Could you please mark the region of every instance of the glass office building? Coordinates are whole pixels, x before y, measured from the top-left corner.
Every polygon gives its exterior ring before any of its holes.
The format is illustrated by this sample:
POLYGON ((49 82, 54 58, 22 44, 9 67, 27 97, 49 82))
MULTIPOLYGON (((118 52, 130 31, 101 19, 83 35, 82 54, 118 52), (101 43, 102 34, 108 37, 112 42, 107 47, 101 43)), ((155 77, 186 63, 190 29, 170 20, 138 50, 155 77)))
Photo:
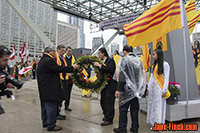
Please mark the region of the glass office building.
MULTIPOLYGON (((15 43, 16 45, 16 53, 17 57, 15 59, 19 61, 21 60, 18 56, 19 51, 24 42, 26 42, 26 47, 25 51, 27 49, 29 44, 30 44, 29 57, 40 57, 42 52, 43 45, 39 39, 37 37, 26 24, 5 0, 1 0, 0 3, 0 39, 1 45, 7 46, 11 51, 15 43)), ((56 36, 56 30, 57 14, 54 10, 54 9, 50 7, 50 5, 44 3, 37 0, 15 0, 15 1, 27 14, 36 24, 51 41, 55 44, 56 36)))

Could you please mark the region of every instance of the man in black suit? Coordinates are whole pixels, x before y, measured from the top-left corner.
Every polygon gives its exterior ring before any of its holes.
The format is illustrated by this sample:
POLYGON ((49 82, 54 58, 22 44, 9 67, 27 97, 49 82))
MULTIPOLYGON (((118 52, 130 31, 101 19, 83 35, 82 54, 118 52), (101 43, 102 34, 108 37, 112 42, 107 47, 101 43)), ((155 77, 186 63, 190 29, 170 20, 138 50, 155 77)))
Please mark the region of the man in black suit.
POLYGON ((105 63, 102 65, 101 65, 97 62, 93 62, 94 66, 99 67, 99 70, 106 73, 109 73, 109 76, 110 80, 109 80, 107 85, 106 86, 101 92, 101 99, 100 101, 101 107, 103 111, 104 116, 103 121, 105 122, 101 123, 102 126, 106 126, 112 124, 113 124, 114 112, 115 112, 114 108, 115 102, 115 92, 117 87, 117 83, 114 79, 113 81, 113 75, 115 71, 115 67, 116 68, 114 60, 109 58, 108 54, 105 48, 100 48, 98 54, 99 58, 105 63))
POLYGON ((47 130, 50 131, 57 131, 62 129, 62 127, 60 126, 56 126, 57 105, 57 101, 62 100, 63 98, 63 91, 61 88, 61 84, 60 80, 59 73, 64 73, 73 72, 74 69, 78 69, 80 66, 75 64, 75 65, 66 67, 57 65, 57 64, 54 59, 55 55, 55 47, 52 45, 48 45, 50 46, 46 46, 44 50, 44 54, 38 65, 37 76, 38 87, 40 96, 41 104, 41 111, 42 115, 43 127, 47 127, 47 130))

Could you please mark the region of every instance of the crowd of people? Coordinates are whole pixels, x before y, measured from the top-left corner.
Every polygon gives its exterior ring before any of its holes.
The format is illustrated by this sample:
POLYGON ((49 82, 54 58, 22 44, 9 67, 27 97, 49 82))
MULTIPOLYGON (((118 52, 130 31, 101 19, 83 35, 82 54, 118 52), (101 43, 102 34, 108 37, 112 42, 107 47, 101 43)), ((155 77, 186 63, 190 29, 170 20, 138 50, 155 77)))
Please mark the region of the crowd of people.
MULTIPOLYGON (((94 66, 104 73, 109 73, 109 77, 110 79, 105 87, 101 92, 101 96, 100 103, 102 109, 103 115, 101 126, 107 126, 113 124, 115 112, 114 105, 115 107, 115 99, 119 97, 119 127, 112 130, 118 133, 127 132, 127 113, 129 108, 130 110, 132 122, 130 130, 137 133, 139 126, 139 117, 138 119, 139 105, 138 98, 141 98, 146 89, 146 85, 145 72, 143 68, 143 65, 139 57, 133 53, 133 47, 126 45, 123 49, 123 56, 117 59, 115 58, 119 56, 117 52, 112 58, 110 58, 105 48, 100 48, 98 52, 98 57, 104 64, 100 64, 97 62, 93 62, 94 66)), ((73 85, 72 81, 70 77, 72 72, 76 69, 80 69, 80 65, 76 64, 73 65, 74 61, 76 60, 72 54, 72 48, 70 47, 65 48, 65 45, 57 45, 57 53, 54 46, 46 46, 44 50, 44 55, 40 61, 39 61, 37 73, 37 79, 41 103, 42 117, 42 121, 43 127, 47 127, 47 131, 57 131, 62 129, 62 127, 56 125, 56 120, 65 120, 65 116, 59 114, 62 106, 64 100, 64 109, 68 111, 72 111, 73 110, 69 107, 70 103, 70 99, 71 91, 73 85)), ((169 80, 169 66, 167 62, 163 60, 163 55, 162 48, 157 48, 154 52, 153 58, 155 59, 152 71, 164 78, 164 87, 154 84, 158 81, 155 80, 154 74, 151 75, 150 80, 151 82, 149 83, 151 88, 148 89, 149 99, 152 100, 148 105, 150 109, 148 112, 147 121, 153 126, 155 122, 160 123, 166 122, 164 117, 165 111, 166 101, 164 98, 166 92, 167 84, 169 80), (159 102, 159 108, 155 110, 155 106, 156 102, 152 102, 156 93, 157 99, 159 102), (159 92, 155 91, 156 86, 160 90, 159 92), (153 113, 158 113, 155 111, 160 111, 157 116, 153 113)), ((92 69, 88 70, 88 66, 85 66, 85 70, 87 70, 88 74, 86 78, 90 77, 91 70, 92 69)))
MULTIPOLYGON (((127 113, 129 109, 132 122, 130 129, 131 132, 137 133, 139 128, 139 104, 138 99, 142 97, 145 91, 147 91, 147 123, 149 123, 152 129, 155 123, 164 124, 166 115, 166 98, 165 98, 168 88, 170 69, 170 65, 164 59, 162 48, 162 42, 158 41, 155 51, 153 49, 153 57, 154 63, 148 70, 150 71, 150 75, 147 88, 146 83, 146 77, 142 62, 138 56, 133 53, 133 48, 127 45, 123 47, 123 57, 119 56, 118 51, 115 52, 115 55, 110 58, 105 48, 100 48, 98 52, 98 57, 104 63, 93 62, 93 65, 99 69, 102 73, 109 73, 109 77, 110 79, 105 87, 101 92, 100 104, 103 115, 101 126, 107 126, 113 124, 113 120, 115 115, 115 99, 119 97, 119 122, 118 127, 113 129, 114 132, 119 133, 127 133, 127 113)), ((73 111, 70 107, 71 92, 73 85, 71 74, 75 70, 80 68, 80 64, 74 64, 76 59, 72 54, 72 48, 59 44, 56 49, 54 45, 47 45, 44 49, 44 54, 38 64, 37 71, 36 68, 36 63, 33 59, 32 66, 32 71, 33 79, 35 79, 35 71, 36 73, 41 105, 42 126, 48 130, 46 131, 57 131, 63 128, 60 126, 56 125, 56 120, 65 120, 66 116, 59 114, 64 101, 64 109, 67 111, 73 111)), ((195 68, 199 68, 200 57, 199 48, 199 42, 195 42, 193 51, 195 68)), ((8 59, 3 59, 11 53, 9 53, 4 57, 3 53, 0 56, 0 70, 4 69, 9 71, 8 63, 8 59)), ((21 66, 25 67, 32 62, 26 62, 25 64, 16 62, 13 74, 17 80, 18 78, 18 72, 21 66)), ((90 79, 91 71, 90 66, 85 66, 85 69, 88 74, 86 78, 90 79)), ((0 76, 0 85, 2 86, 5 80, 5 76, 0 76)), ((5 47, 0 46, 0 54, 1 53, 1 49, 7 49, 5 47)), ((14 87, 7 83, 8 87, 14 87)), ((28 75, 27 73, 24 77, 28 75)))
POLYGON ((31 63, 31 60, 28 60, 24 62, 26 63, 16 61, 15 66, 14 64, 13 72, 10 72, 10 68, 8 65, 4 68, 11 76, 12 74, 14 78, 18 80, 20 79, 23 80, 29 77, 32 77, 32 79, 36 79, 35 76, 36 69, 37 65, 36 67, 36 62, 34 58, 31 63), (32 66, 30 70, 23 74, 19 74, 19 72, 20 70, 29 66, 31 65, 32 66))

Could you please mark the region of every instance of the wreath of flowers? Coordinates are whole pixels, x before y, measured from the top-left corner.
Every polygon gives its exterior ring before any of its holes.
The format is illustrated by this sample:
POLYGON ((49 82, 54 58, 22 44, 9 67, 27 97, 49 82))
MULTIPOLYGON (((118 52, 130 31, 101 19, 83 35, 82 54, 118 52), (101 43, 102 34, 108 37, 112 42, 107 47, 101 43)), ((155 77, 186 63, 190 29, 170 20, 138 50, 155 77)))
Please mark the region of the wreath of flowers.
POLYGON ((89 56, 85 55, 77 59, 74 63, 75 64, 79 64, 80 66, 80 68, 79 69, 74 71, 71 76, 72 80, 75 85, 81 89, 90 90, 93 92, 97 92, 97 93, 101 92, 104 87, 108 84, 106 83, 110 80, 109 75, 109 73, 104 73, 100 71, 99 72, 99 68, 94 66, 93 63, 94 62, 98 62, 99 64, 103 64, 100 59, 95 56, 89 56), (82 72, 86 65, 92 65, 95 71, 97 79, 94 81, 84 79, 84 74, 82 72))

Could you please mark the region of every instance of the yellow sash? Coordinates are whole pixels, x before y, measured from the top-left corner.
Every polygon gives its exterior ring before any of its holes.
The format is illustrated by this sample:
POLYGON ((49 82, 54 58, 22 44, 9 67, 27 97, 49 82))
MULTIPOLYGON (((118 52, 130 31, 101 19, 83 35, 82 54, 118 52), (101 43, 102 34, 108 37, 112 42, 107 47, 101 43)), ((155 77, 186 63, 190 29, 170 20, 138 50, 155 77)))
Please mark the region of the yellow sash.
MULTIPOLYGON (((157 64, 154 69, 153 73, 155 78, 157 82, 161 88, 162 90, 163 88, 164 82, 164 78, 163 75, 159 75, 157 72, 158 68, 158 64, 157 64)), ((167 99, 169 98, 171 94, 170 95, 169 89, 166 93, 164 98, 167 99)))
POLYGON ((45 52, 43 53, 49 56, 53 59, 53 56, 48 53, 45 52))
MULTIPOLYGON (((73 65, 75 61, 75 57, 72 55, 71 54, 72 58, 71 61, 71 65, 73 65)), ((66 74, 66 80, 70 79, 69 78, 68 74, 67 76, 66 74)), ((66 58, 66 54, 65 53, 63 57, 66 58)), ((67 67, 67 62, 66 65, 67 67)))
POLYGON ((13 75, 15 75, 17 65, 14 66, 13 75))
POLYGON ((196 57, 198 57, 198 66, 197 66, 200 70, 200 54, 196 57))
MULTIPOLYGON (((62 65, 61 62, 60 58, 58 53, 56 51, 56 62, 60 67, 62 65)), ((60 79, 63 80, 64 80, 62 73, 59 73, 60 79)), ((65 57, 62 57, 64 62, 64 65, 67 66, 67 64, 64 58, 65 57)), ((68 79, 68 76, 66 72, 65 74, 65 78, 68 79)))

